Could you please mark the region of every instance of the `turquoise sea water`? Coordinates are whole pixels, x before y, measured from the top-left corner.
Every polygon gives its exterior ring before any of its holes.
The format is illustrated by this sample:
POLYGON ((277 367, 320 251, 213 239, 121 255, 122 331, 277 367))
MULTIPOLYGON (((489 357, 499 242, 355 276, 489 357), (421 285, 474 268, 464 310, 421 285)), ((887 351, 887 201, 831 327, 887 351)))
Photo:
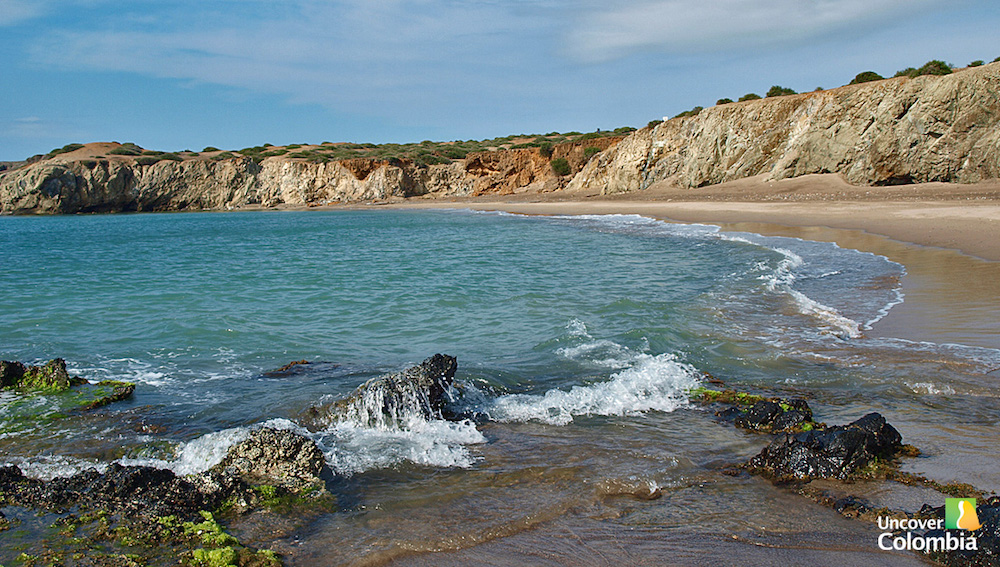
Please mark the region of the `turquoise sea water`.
POLYGON ((728 535, 765 539, 775 530, 790 530, 822 554, 853 553, 869 561, 864 526, 844 524, 819 507, 788 514, 773 503, 788 496, 758 481, 721 476, 719 468, 757 453, 767 440, 718 423, 703 409, 688 407, 684 393, 710 374, 733 386, 808 397, 820 421, 839 423, 879 410, 928 456, 906 466, 944 480, 961 479, 988 489, 1000 488, 996 462, 984 458, 998 431, 996 396, 983 375, 1000 361, 995 350, 867 337, 865 332, 899 301, 902 266, 871 254, 795 239, 719 233, 712 227, 667 224, 635 216, 529 217, 461 211, 313 211, 0 218, 0 359, 33 362, 65 357, 73 373, 93 381, 111 378, 136 382, 134 398, 89 415, 42 423, 19 420, 11 396, 0 400, 0 458, 44 478, 114 461, 152 463, 186 473, 206 468, 249 428, 262 423, 301 429, 307 408, 340 398, 372 376, 406 367, 440 351, 457 357, 464 396, 454 404, 484 416, 482 423, 426 422, 404 431, 377 431, 339 422, 310 430, 342 477, 342 510, 260 543, 278 547, 294 563, 346 564, 356 560, 461 563, 484 552, 504 565, 552 554, 552 561, 602 557, 628 561, 694 549, 692 557, 758 557, 760 545, 734 543, 728 535), (294 376, 271 376, 266 372, 300 358, 316 362, 294 376), (667 496, 647 503, 627 496, 658 490, 667 496), (590 534, 580 548, 565 531, 590 534), (794 530, 821 520, 827 531, 794 530), (632 537, 626 553, 614 542, 632 537))

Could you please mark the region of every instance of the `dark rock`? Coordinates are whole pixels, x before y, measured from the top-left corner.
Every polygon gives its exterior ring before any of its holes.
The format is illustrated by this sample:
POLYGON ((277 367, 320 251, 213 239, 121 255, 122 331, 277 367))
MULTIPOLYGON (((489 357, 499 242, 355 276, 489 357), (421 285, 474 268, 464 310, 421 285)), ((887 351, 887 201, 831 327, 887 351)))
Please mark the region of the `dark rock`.
POLYGON ((5 388, 12 387, 36 390, 64 391, 74 386, 87 382, 79 377, 72 377, 67 373, 65 360, 58 358, 51 360, 43 366, 28 366, 16 361, 0 361, 0 386, 5 388))
POLYGON ((70 477, 56 478, 46 482, 26 478, 17 467, 0 468, 0 491, 21 505, 56 511, 64 511, 73 508, 103 510, 117 515, 150 519, 171 515, 186 518, 196 517, 198 511, 219 504, 217 499, 199 492, 192 483, 168 470, 142 466, 125 466, 112 463, 103 474, 92 469, 80 472, 70 477))
POLYGON ((774 423, 775 418, 782 413, 782 408, 778 403, 768 400, 756 402, 749 410, 742 413, 734 419, 734 424, 738 427, 746 429, 753 429, 758 430, 768 428, 774 423))
POLYGON ((776 479, 850 478, 879 459, 887 460, 895 457, 902 447, 900 434, 880 414, 872 413, 848 425, 784 435, 776 439, 748 462, 746 468, 776 479))
POLYGON ((236 476, 251 484, 277 486, 293 492, 324 486, 323 479, 332 477, 332 473, 326 464, 323 453, 313 440, 288 430, 262 428, 252 432, 248 438, 232 447, 225 458, 211 470, 222 477, 236 476))
POLYGON ((367 427, 378 428, 402 428, 411 419, 429 420, 442 418, 445 405, 448 401, 447 393, 453 382, 458 361, 449 355, 436 354, 418 365, 397 373, 387 374, 370 380, 359 387, 348 397, 333 404, 333 413, 367 427))
POLYGON ((811 409, 806 401, 802 399, 796 399, 788 400, 776 398, 757 401, 749 409, 736 405, 716 412, 717 417, 727 420, 732 420, 735 426, 753 431, 772 432, 791 431, 801 429, 803 424, 811 422, 813 417, 811 409))

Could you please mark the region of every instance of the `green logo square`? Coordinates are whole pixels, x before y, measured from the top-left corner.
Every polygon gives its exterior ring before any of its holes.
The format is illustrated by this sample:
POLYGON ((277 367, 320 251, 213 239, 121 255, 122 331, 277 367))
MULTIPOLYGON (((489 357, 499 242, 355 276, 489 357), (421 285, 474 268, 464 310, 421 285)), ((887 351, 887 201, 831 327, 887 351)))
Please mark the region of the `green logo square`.
MULTIPOLYGON (((959 529, 959 520, 962 515, 963 510, 963 502, 969 503, 964 506, 966 511, 971 510, 973 518, 975 517, 976 503, 976 498, 946 498, 945 509, 945 527, 948 529, 959 529)), ((978 520, 976 520, 976 527, 978 527, 978 520)))

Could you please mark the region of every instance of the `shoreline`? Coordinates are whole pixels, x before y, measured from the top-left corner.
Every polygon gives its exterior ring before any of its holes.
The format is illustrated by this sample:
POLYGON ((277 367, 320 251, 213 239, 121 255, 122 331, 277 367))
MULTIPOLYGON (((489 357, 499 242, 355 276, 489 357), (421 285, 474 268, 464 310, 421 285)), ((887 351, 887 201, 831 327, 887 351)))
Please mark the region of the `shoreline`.
POLYGON ((726 232, 744 232, 835 243, 839 246, 881 255, 903 265, 907 271, 901 282, 904 301, 896 305, 865 334, 871 336, 1000 349, 1000 323, 991 316, 1000 306, 1000 245, 1000 205, 995 202, 937 201, 904 202, 894 201, 854 201, 846 202, 676 201, 594 198, 583 200, 506 201, 471 199, 393 203, 377 206, 394 209, 461 209, 490 210, 529 215, 637 214, 668 222, 711 224, 726 232))

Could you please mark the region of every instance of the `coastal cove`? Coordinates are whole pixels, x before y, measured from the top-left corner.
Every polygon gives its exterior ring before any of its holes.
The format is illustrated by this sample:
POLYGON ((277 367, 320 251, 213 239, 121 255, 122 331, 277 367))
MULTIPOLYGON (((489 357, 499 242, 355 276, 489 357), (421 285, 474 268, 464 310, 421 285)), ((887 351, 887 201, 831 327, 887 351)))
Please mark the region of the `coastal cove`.
MULTIPOLYGON (((87 380, 120 379, 137 384, 133 399, 44 428, 1 414, 3 459, 43 479, 113 462, 155 464, 182 473, 197 472, 260 424, 295 430, 315 439, 334 473, 335 511, 273 523, 239 517, 229 524, 241 541, 276 551, 287 564, 462 564, 488 557, 495 564, 655 563, 668 556, 681 562, 758 563, 788 559, 872 565, 923 565, 916 555, 878 550, 876 528, 755 477, 723 475, 723 470, 756 454, 770 439, 734 428, 686 399, 686 392, 717 380, 741 390, 808 399, 816 420, 841 425, 878 411, 921 453, 900 467, 940 482, 965 482, 987 491, 1000 490, 992 444, 997 436, 995 384, 1000 357, 993 328, 995 262, 903 244, 861 232, 794 226, 752 215, 712 219, 713 210, 611 201, 568 203, 461 202, 447 205, 553 216, 422 210, 330 210, 0 218, 5 263, 16 268, 0 277, 3 357, 35 362, 58 355, 87 380), (315 422, 310 409, 335 403, 370 378, 417 363, 436 351, 457 355, 460 396, 451 408, 473 421, 427 421, 406 431, 385 431, 347 422, 315 422), (942 301, 964 284, 963 309, 942 301), (652 218, 720 223, 721 228, 661 222, 652 218), (310 362, 275 374, 274 370, 300 358, 310 362), (962 317, 943 321, 949 308, 962 317)), ((850 489, 875 503, 916 512, 921 504, 942 505, 944 494, 873 479, 850 489)))

